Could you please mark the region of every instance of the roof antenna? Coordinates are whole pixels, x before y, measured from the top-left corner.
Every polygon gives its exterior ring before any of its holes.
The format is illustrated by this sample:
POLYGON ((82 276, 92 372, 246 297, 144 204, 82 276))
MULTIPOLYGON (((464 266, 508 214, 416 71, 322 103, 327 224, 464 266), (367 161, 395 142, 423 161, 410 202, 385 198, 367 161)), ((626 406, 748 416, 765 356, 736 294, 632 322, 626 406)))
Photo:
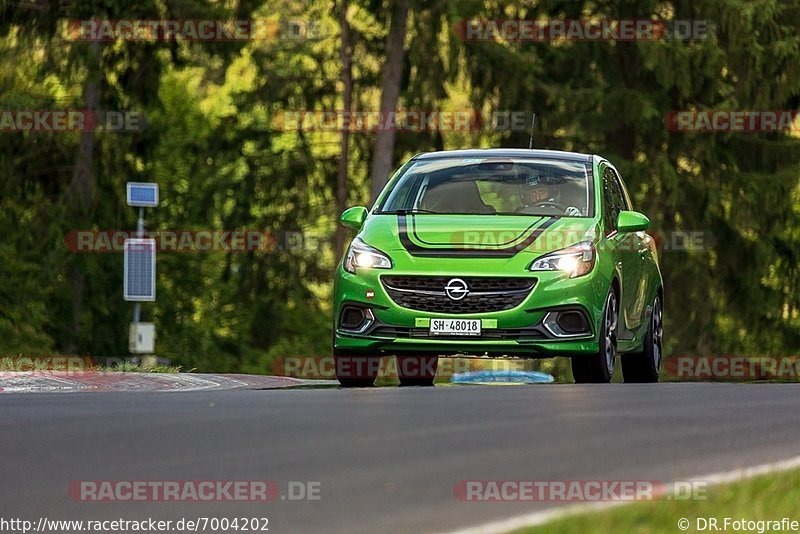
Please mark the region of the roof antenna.
POLYGON ((533 113, 532 118, 531 131, 529 143, 529 149, 533 149, 534 130, 536 117, 536 113, 533 113))

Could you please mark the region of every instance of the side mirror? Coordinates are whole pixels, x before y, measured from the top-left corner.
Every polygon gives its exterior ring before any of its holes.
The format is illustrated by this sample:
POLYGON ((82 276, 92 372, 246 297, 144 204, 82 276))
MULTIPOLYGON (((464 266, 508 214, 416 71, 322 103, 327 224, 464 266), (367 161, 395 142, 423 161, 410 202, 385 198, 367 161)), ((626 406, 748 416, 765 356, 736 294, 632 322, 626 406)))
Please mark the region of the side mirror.
POLYGON ((650 224, 649 218, 643 214, 635 211, 621 211, 618 216, 616 225, 618 233, 626 233, 631 232, 644 231, 648 229, 650 224))
POLYGON ((360 206, 355 206, 344 211, 341 215, 339 219, 344 226, 357 230, 361 228, 367 216, 367 208, 360 206))

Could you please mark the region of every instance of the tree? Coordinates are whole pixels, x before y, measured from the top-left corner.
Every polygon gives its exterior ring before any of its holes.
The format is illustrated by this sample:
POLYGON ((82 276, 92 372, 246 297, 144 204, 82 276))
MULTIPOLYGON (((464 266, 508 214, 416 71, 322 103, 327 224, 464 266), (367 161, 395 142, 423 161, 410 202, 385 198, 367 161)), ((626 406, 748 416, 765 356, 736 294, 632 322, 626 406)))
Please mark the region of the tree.
MULTIPOLYGON (((339 54, 341 65, 341 77, 343 85, 343 112, 348 113, 352 108, 353 76, 352 71, 352 43, 350 35, 351 30, 347 17, 349 4, 348 0, 342 0, 340 7, 339 20, 341 31, 339 54)), ((341 214, 347 205, 349 148, 350 132, 347 127, 341 132, 340 151, 340 156, 337 175, 336 190, 336 215, 341 214)), ((337 225, 335 233, 334 250, 336 258, 340 258, 344 251, 345 230, 342 225, 337 225)))
MULTIPOLYGON (((405 52, 404 45, 409 7, 409 0, 392 0, 392 11, 390 27, 386 42, 386 60, 384 64, 381 91, 380 111, 385 115, 397 112, 400 94, 405 52)), ((371 169, 371 197, 374 201, 387 181, 394 164, 395 130, 391 127, 377 131, 371 169)))

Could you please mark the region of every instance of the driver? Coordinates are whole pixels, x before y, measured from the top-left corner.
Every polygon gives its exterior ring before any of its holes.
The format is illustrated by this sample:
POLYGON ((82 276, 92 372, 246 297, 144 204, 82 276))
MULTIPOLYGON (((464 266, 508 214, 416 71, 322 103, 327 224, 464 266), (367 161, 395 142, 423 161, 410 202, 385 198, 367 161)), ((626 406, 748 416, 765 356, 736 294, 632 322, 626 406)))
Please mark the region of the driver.
POLYGON ((535 172, 528 175, 526 179, 525 186, 520 186, 520 195, 522 203, 522 207, 518 211, 525 213, 536 213, 542 210, 541 208, 557 210, 568 216, 581 216, 582 214, 579 208, 571 206, 563 206, 560 201, 561 194, 560 181, 556 176, 542 172, 535 172))

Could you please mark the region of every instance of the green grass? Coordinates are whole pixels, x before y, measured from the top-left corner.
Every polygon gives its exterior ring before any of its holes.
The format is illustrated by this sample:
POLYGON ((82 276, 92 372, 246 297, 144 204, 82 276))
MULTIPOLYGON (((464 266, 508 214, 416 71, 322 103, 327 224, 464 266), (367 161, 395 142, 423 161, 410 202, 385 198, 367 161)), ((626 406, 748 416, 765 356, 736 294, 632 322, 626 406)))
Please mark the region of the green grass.
MULTIPOLYGON (((724 531, 723 518, 754 520, 771 520, 780 521, 783 517, 800 522, 800 469, 761 476, 734 483, 706 488, 706 500, 671 500, 664 498, 656 501, 631 503, 603 511, 583 513, 559 519, 541 526, 522 529, 515 532, 522 534, 608 532, 664 533, 697 532, 697 518, 716 518, 720 533, 724 531), (678 528, 678 521, 682 518, 689 519, 691 527, 684 531, 678 528)), ((730 524, 726 531, 736 532, 730 524)), ((707 528, 704 532, 715 532, 707 528)))
POLYGON ((180 373, 182 368, 179 366, 153 365, 143 365, 126 362, 122 362, 113 366, 107 367, 99 367, 98 370, 106 371, 121 372, 159 373, 180 373))
POLYGON ((29 372, 70 372, 93 371, 131 372, 158 373, 177 373, 182 372, 182 368, 178 366, 135 364, 128 362, 121 362, 110 366, 94 364, 81 357, 52 354, 54 355, 28 357, 24 356, 8 357, 0 357, 0 372, 6 371, 29 372))

